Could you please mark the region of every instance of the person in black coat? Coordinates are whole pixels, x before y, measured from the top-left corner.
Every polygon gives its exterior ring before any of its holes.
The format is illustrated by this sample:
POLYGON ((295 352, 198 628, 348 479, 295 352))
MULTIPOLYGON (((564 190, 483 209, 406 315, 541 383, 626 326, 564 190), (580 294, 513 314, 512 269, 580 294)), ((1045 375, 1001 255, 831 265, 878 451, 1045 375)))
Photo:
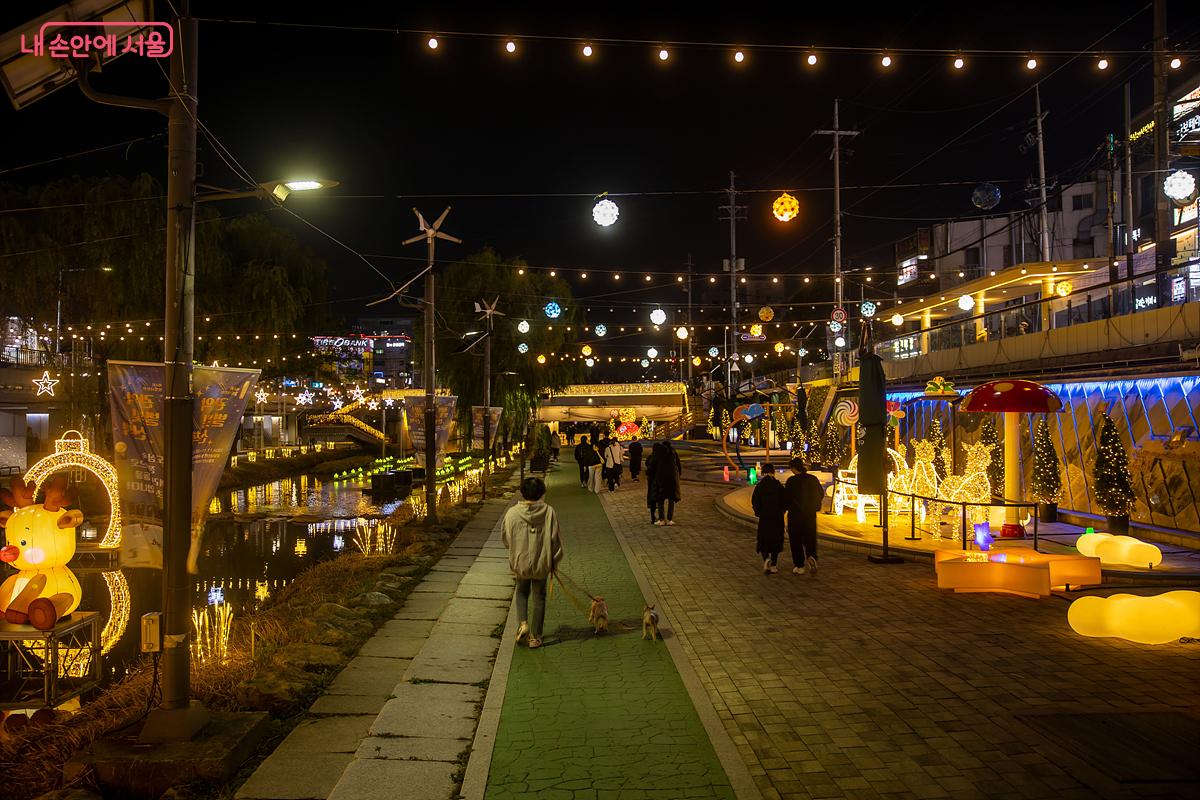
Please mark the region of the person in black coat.
POLYGON ((652 501, 652 523, 656 525, 675 525, 673 518, 675 504, 681 500, 681 462, 670 443, 663 441, 655 444, 650 458, 647 462, 647 485, 648 501, 652 501), (653 519, 656 509, 657 521, 653 519))
POLYGON ((587 480, 588 458, 584 451, 591 449, 588 436, 586 434, 581 437, 580 443, 575 446, 574 452, 574 456, 578 466, 581 488, 586 488, 587 480))
POLYGON ((783 546, 785 526, 785 513, 788 508, 788 495, 782 484, 776 479, 774 464, 763 464, 762 475, 752 494, 752 508, 758 519, 756 550, 764 558, 763 567, 764 574, 778 573, 777 560, 783 546))
POLYGON ((635 439, 630 444, 628 450, 628 454, 630 462, 630 475, 632 481, 638 481, 642 469, 643 447, 640 440, 635 439))
POLYGON ((787 530, 795 574, 804 574, 806 570, 811 576, 817 573, 817 513, 820 509, 824 494, 824 490, 818 478, 809 473, 802 458, 797 457, 791 460, 791 467, 794 473, 786 482, 785 487, 789 501, 787 520, 787 530))

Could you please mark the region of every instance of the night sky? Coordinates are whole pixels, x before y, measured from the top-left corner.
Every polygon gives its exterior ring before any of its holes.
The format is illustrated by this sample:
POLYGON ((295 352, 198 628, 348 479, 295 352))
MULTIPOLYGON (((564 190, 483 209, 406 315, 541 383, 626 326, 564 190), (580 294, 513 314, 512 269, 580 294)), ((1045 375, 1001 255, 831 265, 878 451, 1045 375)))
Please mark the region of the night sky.
MULTIPOLYGON (((198 2, 192 12, 202 19, 251 19, 261 24, 200 23, 200 117, 257 181, 312 175, 341 181, 334 192, 289 200, 289 207, 359 252, 397 282, 418 268, 424 252, 400 242, 415 233, 414 204, 432 216, 453 205, 446 229, 466 241, 438 252, 451 259, 487 245, 536 266, 566 270, 579 296, 595 301, 680 301, 665 275, 648 291, 611 296, 612 280, 580 279, 569 270, 673 271, 691 254, 699 272, 717 272, 728 253, 728 226, 717 219, 730 169, 743 189, 790 189, 802 201, 799 219, 781 226, 769 214, 775 192, 748 193, 749 221, 739 226, 739 250, 753 276, 831 271, 832 200, 828 137, 813 137, 813 129, 830 127, 833 98, 842 98, 842 127, 861 130, 843 167, 843 183, 851 187, 894 183, 926 186, 843 191, 845 256, 850 265, 894 270, 892 243, 919 225, 972 213, 971 188, 990 180, 1005 193, 997 213, 1026 208, 1025 182, 1036 174, 1036 160, 1017 151, 1023 128, 1033 117, 1033 81, 1042 78, 1049 176, 1077 179, 1107 132, 1122 132, 1122 82, 1133 81, 1135 114, 1150 104, 1150 58, 1117 52, 1146 49, 1151 39, 1150 6, 1133 3, 899 3, 876 12, 832 4, 784 17, 763 6, 737 6, 725 14, 699 14, 696 5, 679 5, 650 15, 608 4, 474 10, 428 3, 429 11, 324 4, 321 14, 286 4, 198 2), (803 52, 756 50, 755 45, 1029 49, 1042 63, 1032 74, 1017 55, 969 57, 966 70, 954 72, 946 55, 903 55, 885 72, 874 53, 822 53, 816 69, 803 64, 803 52), (713 42, 711 46, 673 46, 670 62, 661 65, 651 44, 599 45, 590 61, 578 55, 582 41, 604 38, 713 42), (604 230, 590 220, 594 194, 620 192, 621 221, 604 230), (1095 50, 1113 53, 1110 70, 1097 72, 1094 59, 1040 54, 1039 49, 1085 49, 1114 29, 1095 50), (263 21, 412 29, 401 33, 276 26, 263 21), (520 45, 515 57, 504 54, 502 40, 454 35, 455 31, 512 35, 520 45), (737 66, 723 43, 745 44, 749 59, 737 66), (432 53, 418 31, 437 31, 442 45, 432 53), (522 34, 569 37, 559 41, 521 39, 522 34)), ((164 173, 165 140, 159 139, 25 170, 12 167, 164 131, 155 114, 91 105, 71 86, 18 113, 3 104, 0 182, 36 183, 67 175, 164 173)), ((340 299, 385 294, 386 283, 357 258, 280 212, 273 216, 330 261, 340 299)), ((98 88, 121 93, 161 94, 164 80, 149 60, 125 57, 93 80, 98 88)), ((1200 41, 1200 11, 1194 2, 1169 2, 1168 27, 1172 47, 1193 50, 1200 41)), ((232 189, 244 184, 201 140, 203 180, 232 189)), ((6 29, 56 4, 25 3, 22 11, 6 6, 0 21, 6 29)), ((820 281, 812 299, 829 299, 829 282, 820 281)), ((359 315, 360 301, 339 308, 349 319, 359 315)))

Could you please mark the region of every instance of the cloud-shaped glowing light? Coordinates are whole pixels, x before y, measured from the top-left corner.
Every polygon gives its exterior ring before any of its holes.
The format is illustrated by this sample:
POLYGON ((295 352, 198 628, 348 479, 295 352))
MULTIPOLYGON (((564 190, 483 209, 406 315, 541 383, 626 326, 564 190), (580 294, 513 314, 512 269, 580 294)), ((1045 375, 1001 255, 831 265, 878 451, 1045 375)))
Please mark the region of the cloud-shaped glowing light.
POLYGON ((1098 558, 1105 564, 1120 564, 1141 567, 1153 567, 1162 563, 1162 554, 1160 549, 1154 545, 1129 536, 1098 532, 1081 535, 1075 545, 1081 554, 1098 558))
POLYGON ((1068 611, 1068 621, 1072 629, 1080 635, 1092 637, 1116 637, 1143 644, 1164 644, 1185 637, 1200 637, 1200 591, 1177 590, 1154 596, 1145 597, 1127 594, 1116 594, 1106 598, 1093 596, 1081 597, 1073 602, 1068 611))

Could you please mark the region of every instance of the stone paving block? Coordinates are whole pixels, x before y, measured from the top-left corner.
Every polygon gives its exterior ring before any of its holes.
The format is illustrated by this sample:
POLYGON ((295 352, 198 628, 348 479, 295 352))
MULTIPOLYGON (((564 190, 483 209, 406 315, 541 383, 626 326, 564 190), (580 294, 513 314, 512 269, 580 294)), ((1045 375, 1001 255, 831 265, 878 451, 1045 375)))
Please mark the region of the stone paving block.
POLYGON ((475 724, 475 707, 482 695, 482 690, 477 687, 442 683, 402 683, 394 688, 394 698, 387 702, 370 728, 370 736, 419 736, 454 739, 468 739, 473 735, 475 724))
POLYGON ((424 642, 423 638, 392 636, 374 636, 363 645, 360 651, 360 655, 396 659, 409 659, 415 656, 419 651, 424 642))
POLYGON ((455 597, 449 601, 438 621, 450 623, 487 624, 496 625, 503 621, 507 617, 510 604, 510 598, 503 601, 455 597))
POLYGON ((441 633, 445 633, 479 637, 492 637, 499 643, 499 638, 493 635, 497 628, 497 625, 471 623, 449 623, 439 620, 436 624, 436 629, 441 633))
POLYGON ((420 737, 366 737, 360 742, 356 754, 356 758, 364 758, 454 762, 469 745, 466 740, 420 737))
POLYGON ((500 641, 492 636, 472 636, 443 632, 440 622, 408 669, 407 678, 411 681, 418 680, 473 684, 490 678, 494 656, 500 641))
POLYGON ((452 776, 454 769, 452 765, 438 761, 397 761, 377 759, 355 759, 347 768, 340 781, 329 796, 329 800, 396 800, 397 796, 408 800, 445 800, 450 797, 454 787, 452 776))
POLYGON ((397 619, 393 618, 382 625, 375 633, 373 637, 386 636, 395 636, 405 638, 425 638, 431 631, 436 621, 430 620, 417 620, 397 619))
POLYGON ((269 756, 237 791, 236 796, 239 800, 326 800, 353 759, 353 755, 349 753, 326 754, 312 753, 300 753, 284 756, 277 753, 269 756))
POLYGON ((495 600, 512 600, 514 593, 514 587, 511 583, 507 585, 491 585, 471 583, 463 583, 458 586, 456 598, 469 598, 495 600))
POLYGON ((424 579, 413 587, 412 592, 417 593, 454 593, 460 584, 461 575, 457 573, 438 573, 438 574, 424 579))
POLYGON ((410 662, 410 658, 384 657, 376 657, 366 650, 379 642, 423 642, 423 640, 389 639, 370 639, 364 646, 359 656, 351 660, 335 678, 326 690, 326 694, 355 695, 378 695, 385 698, 389 696, 396 683, 401 680, 410 662))
POLYGON ((354 753, 358 748, 360 741, 366 736, 374 717, 370 714, 314 718, 309 718, 300 722, 277 748, 276 754, 287 756, 304 753, 354 753))
POLYGON ((378 714, 384 706, 387 701, 386 695, 357 695, 325 694, 318 698, 309 709, 309 714, 328 715, 345 715, 378 714))
POLYGON ((467 586, 480 585, 503 586, 513 587, 513 576, 505 569, 504 571, 470 572, 464 575, 459 585, 460 589, 467 586))
POLYGON ((406 600, 403 607, 394 615, 392 619, 415 619, 436 620, 440 615, 453 594, 448 592, 438 593, 414 594, 409 596, 406 600))

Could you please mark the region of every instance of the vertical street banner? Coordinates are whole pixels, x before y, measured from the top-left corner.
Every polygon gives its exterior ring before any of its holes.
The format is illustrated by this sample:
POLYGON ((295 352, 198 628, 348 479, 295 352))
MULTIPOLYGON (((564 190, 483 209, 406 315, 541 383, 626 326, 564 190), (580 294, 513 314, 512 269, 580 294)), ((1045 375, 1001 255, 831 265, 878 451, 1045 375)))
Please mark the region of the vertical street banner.
MULTIPOLYGON (((121 491, 124 528, 121 562, 127 566, 162 567, 163 480, 164 462, 163 402, 165 366, 155 363, 110 361, 108 365, 110 407, 114 440, 115 464, 121 491)), ((194 572, 206 510, 219 484, 228 455, 260 371, 196 366, 193 370, 192 530, 189 569, 194 572)))
MULTIPOLYGON (((472 448, 481 450, 484 446, 484 406, 471 406, 472 420, 472 448)), ((488 407, 490 412, 490 427, 489 432, 491 441, 494 445, 499 424, 504 407, 488 407)))
MULTIPOLYGON (((449 439, 450 428, 453 421, 457 396, 434 396, 435 424, 435 442, 437 453, 437 462, 434 467, 435 469, 442 464, 446 445, 449 439)), ((411 402, 406 404, 406 413, 410 437, 415 450, 416 462, 424 467, 425 441, 425 398, 416 398, 411 402)))

